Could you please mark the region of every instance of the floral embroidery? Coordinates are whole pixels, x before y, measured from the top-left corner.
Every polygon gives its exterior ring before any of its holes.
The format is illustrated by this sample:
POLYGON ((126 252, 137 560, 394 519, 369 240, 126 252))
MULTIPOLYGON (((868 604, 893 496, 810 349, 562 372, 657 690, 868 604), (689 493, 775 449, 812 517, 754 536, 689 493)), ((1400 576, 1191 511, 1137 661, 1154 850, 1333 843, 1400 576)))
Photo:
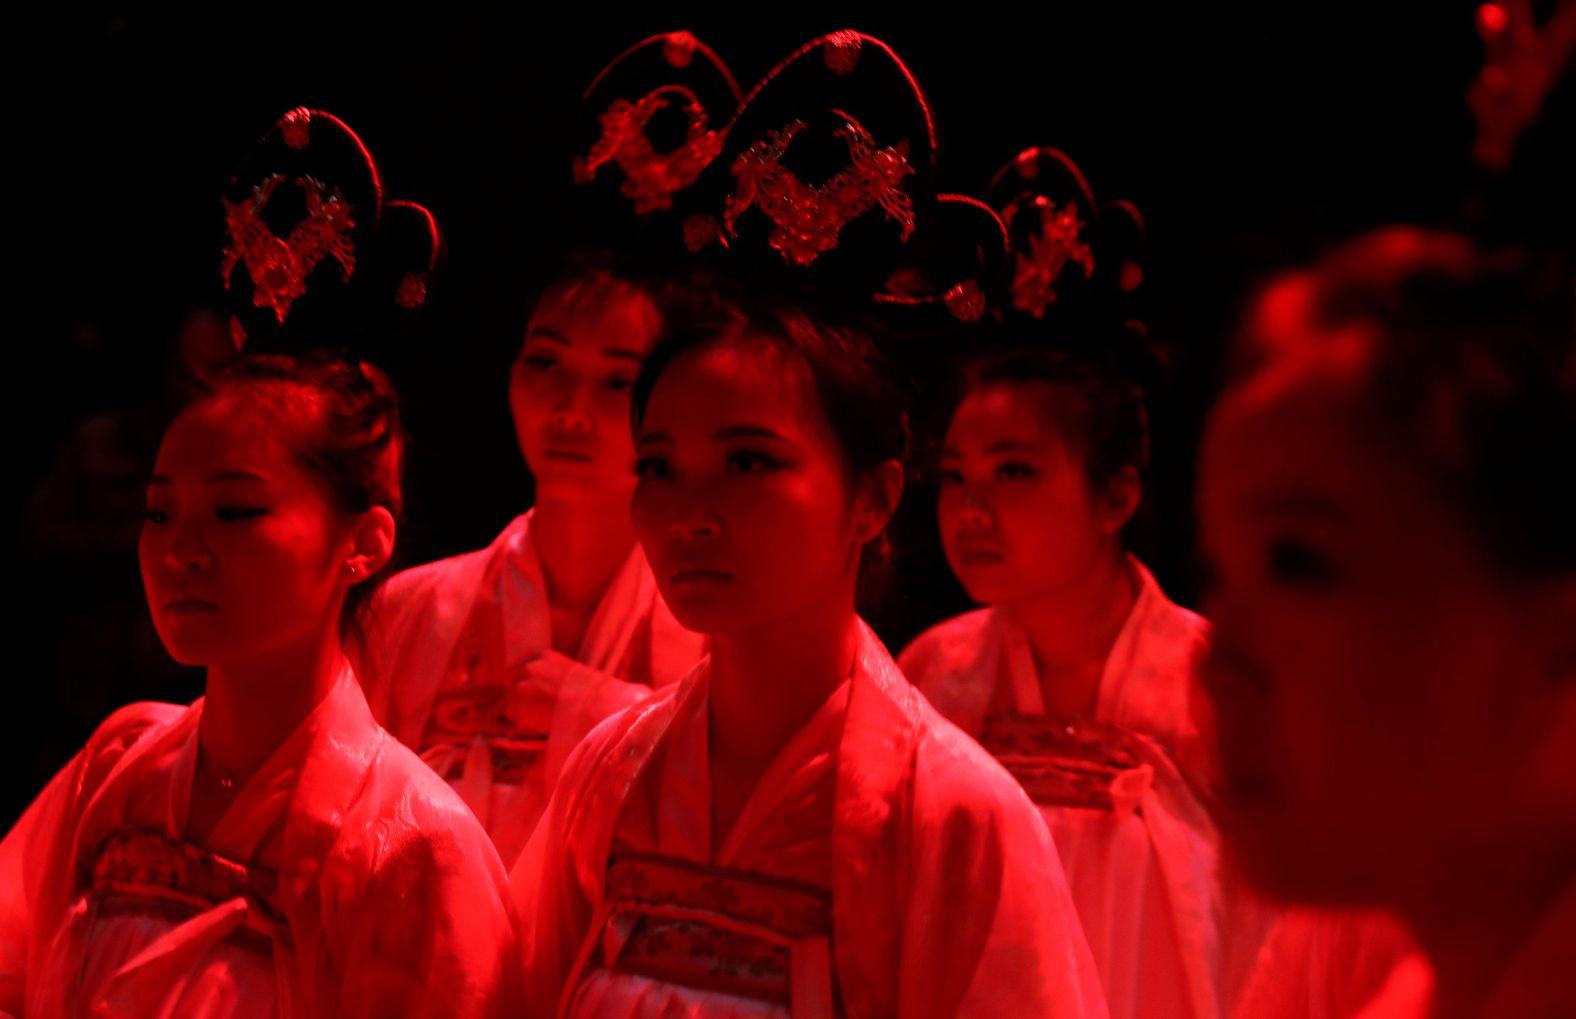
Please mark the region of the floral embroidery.
POLYGON ((908 240, 916 226, 912 199, 900 186, 914 171, 907 158, 908 142, 904 140, 893 146, 878 149, 872 135, 853 118, 845 116, 845 123, 833 133, 847 142, 851 164, 820 186, 807 185, 780 163, 794 137, 808 126, 804 120, 794 120, 779 131, 772 131, 739 154, 730 168, 736 183, 735 194, 726 199, 723 228, 728 237, 736 237, 735 221, 752 206, 760 209, 775 225, 768 243, 793 265, 805 266, 813 263, 820 254, 837 248, 841 229, 857 217, 879 206, 900 227, 902 240, 908 240))
POLYGON ((1036 804, 1082 807, 1109 811, 1113 809, 1112 784, 1125 773, 1141 766, 1129 746, 1125 733, 1114 727, 1088 721, 1072 723, 1049 717, 998 713, 987 718, 979 743, 1010 772, 1036 804))

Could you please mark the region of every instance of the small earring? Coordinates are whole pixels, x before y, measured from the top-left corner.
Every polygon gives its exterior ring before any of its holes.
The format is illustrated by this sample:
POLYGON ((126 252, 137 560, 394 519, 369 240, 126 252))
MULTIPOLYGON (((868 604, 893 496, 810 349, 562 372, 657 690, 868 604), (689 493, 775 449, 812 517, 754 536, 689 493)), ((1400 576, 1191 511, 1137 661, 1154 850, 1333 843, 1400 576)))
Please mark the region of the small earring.
POLYGON ((349 574, 353 577, 359 576, 360 572, 360 568, 359 565, 350 562, 347 566, 349 574))

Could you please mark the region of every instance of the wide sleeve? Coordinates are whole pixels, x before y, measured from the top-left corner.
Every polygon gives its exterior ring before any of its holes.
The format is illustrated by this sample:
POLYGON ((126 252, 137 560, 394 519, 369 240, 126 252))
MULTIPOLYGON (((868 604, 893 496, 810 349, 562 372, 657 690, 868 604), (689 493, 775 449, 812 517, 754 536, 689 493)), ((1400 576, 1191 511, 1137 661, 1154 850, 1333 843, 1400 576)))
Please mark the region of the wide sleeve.
POLYGON ((0 843, 0 1014, 15 1016, 22 1014, 30 952, 37 949, 31 942, 41 893, 47 882, 46 869, 60 860, 75 814, 76 792, 85 763, 86 751, 80 752, 44 789, 0 843))
POLYGON ((571 751, 544 815, 511 872, 511 887, 520 928, 526 999, 531 1015, 556 1015, 558 1001, 573 972, 581 948, 592 925, 595 904, 581 877, 580 857, 586 847, 577 845, 570 821, 614 733, 617 722, 609 718, 571 751))
MULTIPOLYGON (((364 888, 335 891, 343 912, 327 945, 340 976, 338 1006, 323 1012, 348 1019, 508 1017, 520 1014, 519 966, 516 931, 509 907, 506 875, 487 836, 458 802, 422 812, 412 823, 378 829, 364 888)), ((342 869, 324 881, 342 883, 353 879, 342 869)))
POLYGON ((904 891, 899 982, 899 1014, 907 1019, 956 1016, 1032 1016, 1059 1019, 1104 1019, 1108 1014, 1098 978, 1052 839, 1036 811, 1009 776, 953 728, 933 732, 917 754, 910 843, 900 884, 904 891))
POLYGON ((170 705, 143 703, 122 707, 103 722, 86 745, 46 786, 0 843, 0 1014, 21 1015, 31 954, 41 949, 37 935, 48 928, 44 921, 60 918, 65 909, 72 864, 73 845, 81 806, 98 789, 114 764, 150 727, 170 720, 183 709, 170 705))

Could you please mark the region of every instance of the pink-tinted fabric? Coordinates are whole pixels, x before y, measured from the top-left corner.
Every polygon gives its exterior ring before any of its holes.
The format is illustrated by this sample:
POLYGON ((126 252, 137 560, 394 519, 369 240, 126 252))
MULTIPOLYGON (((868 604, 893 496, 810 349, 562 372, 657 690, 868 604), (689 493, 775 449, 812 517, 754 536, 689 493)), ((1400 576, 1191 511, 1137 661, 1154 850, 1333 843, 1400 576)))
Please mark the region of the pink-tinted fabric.
MULTIPOLYGON (((778 758, 717 857, 830 888, 833 906, 828 965, 838 1001, 849 1016, 1105 1016, 1091 959, 1042 822, 1015 783, 973 743, 913 692, 874 635, 864 630, 854 676, 778 758), (827 774, 833 782, 829 814, 824 800, 827 774)), ((703 664, 679 687, 607 721, 574 752, 545 820, 512 875, 527 943, 528 986, 534 999, 586 1004, 570 974, 601 919, 610 856, 617 847, 650 844, 683 856, 709 855, 709 804, 704 803, 696 719, 703 718, 709 666, 703 664), (651 800, 651 790, 689 788, 673 805, 651 800)), ((697 1015, 698 1004, 670 986, 664 991, 645 984, 628 997, 642 1007, 672 1005, 674 1015, 697 1015)), ((818 1014, 826 1003, 807 993, 793 1000, 788 1014, 818 1014)), ((778 1014, 724 1009, 716 1014, 778 1014)))
MULTIPOLYGON (((1143 564, 1130 558, 1139 592, 1104 667, 1096 700, 1095 721, 1122 729, 1138 764, 1120 778, 1123 793, 1113 811, 1045 803, 1040 807, 1071 888, 1114 1019, 1166 1016, 1216 1019, 1225 1014, 1219 975, 1225 951, 1225 908, 1216 882, 1218 837, 1196 789, 1177 761, 1201 756, 1192 707, 1197 666, 1208 644, 1207 622, 1168 600, 1143 564)), ((944 622, 921 635, 900 657, 901 669, 942 713, 972 735, 981 735, 993 703, 1007 702, 1019 717, 1045 716, 1037 672, 1025 632, 1006 609, 981 609, 944 622)))
POLYGON ((110 717, 0 843, 0 1011, 37 1019, 64 1017, 286 1016, 295 1017, 502 1016, 518 1007, 518 967, 504 871, 484 833, 452 791, 375 723, 349 667, 323 701, 247 783, 201 847, 259 879, 265 894, 178 905, 167 895, 129 892, 94 882, 94 865, 117 836, 182 846, 203 705, 135 704, 110 717))
POLYGON ((641 550, 635 548, 603 596, 570 667, 543 673, 534 663, 552 649, 550 606, 528 513, 516 518, 488 548, 410 569, 393 577, 375 600, 355 656, 376 718, 457 789, 492 837, 506 865, 516 857, 537 822, 569 750, 602 719, 686 675, 703 654, 705 639, 680 627, 662 601, 641 550), (477 733, 466 741, 435 732, 434 718, 453 696, 479 688, 497 688, 509 718, 510 733, 477 733), (512 759, 524 763, 523 773, 499 767, 500 751, 521 749, 512 759))

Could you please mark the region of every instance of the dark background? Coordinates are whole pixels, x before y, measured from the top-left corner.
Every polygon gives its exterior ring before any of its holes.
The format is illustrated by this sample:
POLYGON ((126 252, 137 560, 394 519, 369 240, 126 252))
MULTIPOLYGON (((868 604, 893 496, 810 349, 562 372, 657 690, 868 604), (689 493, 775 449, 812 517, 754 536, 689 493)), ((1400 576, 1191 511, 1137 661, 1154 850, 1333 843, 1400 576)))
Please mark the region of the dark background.
MULTIPOLYGON (((1179 353, 1172 387, 1156 399, 1152 526, 1137 543, 1169 591, 1190 598, 1190 467, 1215 362, 1245 287, 1339 233, 1382 219, 1437 219, 1461 197, 1472 127, 1463 94, 1481 59, 1469 3, 1341 5, 1284 2, 1235 6, 1162 0, 913 6, 903 15, 878 7, 767 3, 660 5, 584 3, 430 7, 418 13, 323 3, 225 4, 197 14, 103 6, 41 15, 12 39, 30 69, 8 104, 12 328, 6 331, 10 587, 0 817, 6 825, 115 705, 142 698, 190 700, 202 677, 169 664, 148 622, 134 556, 143 478, 158 438, 152 412, 181 329, 203 327, 193 314, 216 300, 222 231, 219 197, 236 162, 282 111, 303 103, 342 115, 378 154, 390 196, 423 201, 440 215, 450 248, 447 270, 422 320, 423 341, 388 364, 404 395, 412 445, 406 563, 482 546, 531 499, 507 413, 506 376, 531 292, 573 226, 562 212, 570 175, 557 154, 576 123, 578 94, 607 60, 645 35, 687 26, 722 53, 745 88, 786 52, 819 33, 852 26, 884 38, 903 54, 931 97, 941 134, 944 185, 979 191, 997 166, 1027 144, 1055 144, 1079 159, 1100 197, 1134 199, 1150 218, 1147 312, 1154 333, 1179 353)), ((955 588, 943 584, 899 597, 880 624, 895 647, 922 625, 960 607, 955 588)))

